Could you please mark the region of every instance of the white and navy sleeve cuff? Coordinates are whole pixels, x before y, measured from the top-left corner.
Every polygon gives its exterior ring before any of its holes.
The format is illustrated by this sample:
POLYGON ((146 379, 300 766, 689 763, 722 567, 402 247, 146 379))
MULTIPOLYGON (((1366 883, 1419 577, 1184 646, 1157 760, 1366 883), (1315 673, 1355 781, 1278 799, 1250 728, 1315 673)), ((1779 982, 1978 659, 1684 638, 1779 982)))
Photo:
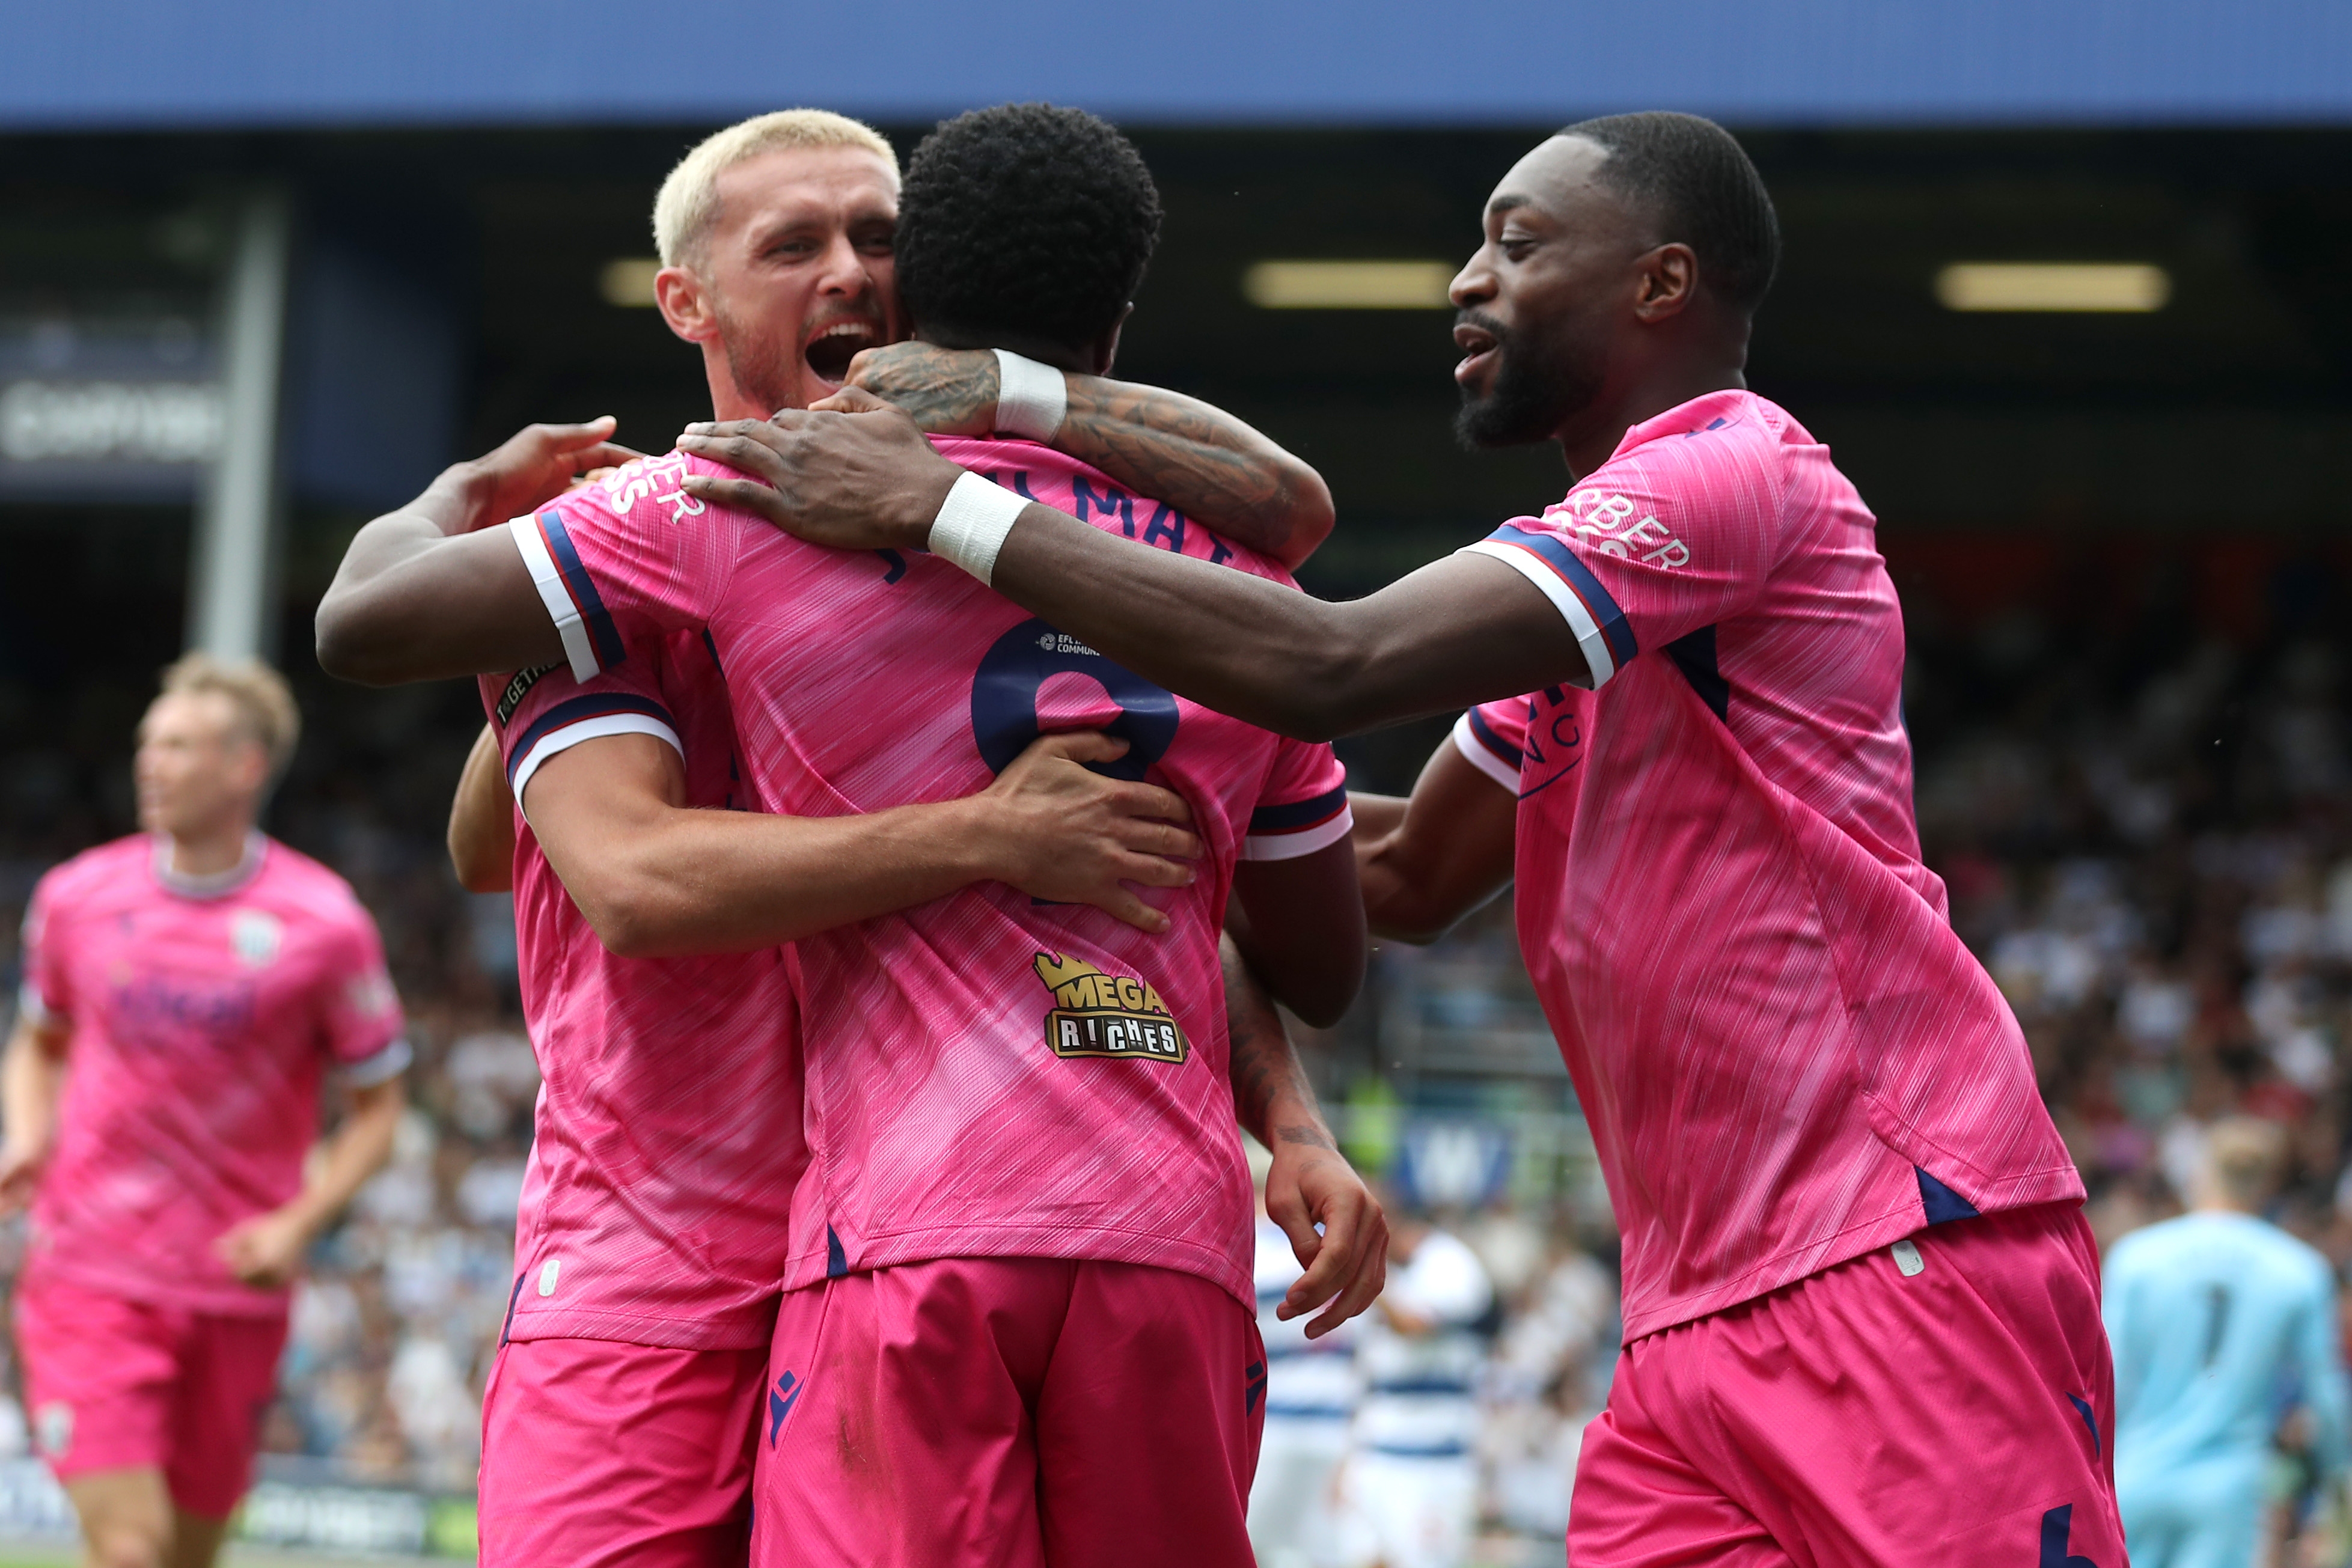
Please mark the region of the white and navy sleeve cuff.
POLYGON ((1454 726, 1450 737, 1455 747, 1473 767, 1513 793, 1518 793, 1523 754, 1521 749, 1496 732, 1475 708, 1465 713, 1454 726))
POLYGON ((583 565, 559 513, 551 509, 510 520, 508 527, 544 605, 560 632, 572 675, 583 683, 625 658, 625 647, 593 583, 583 565))
POLYGON ((1624 614, 1591 570, 1557 535, 1506 524, 1485 539, 1464 548, 1463 553, 1477 553, 1499 560, 1517 570, 1544 593, 1568 622, 1587 661, 1591 689, 1598 690, 1639 653, 1634 635, 1624 614))
POLYGON ((342 1077, 348 1087, 358 1089, 373 1087, 396 1078, 413 1063, 414 1052, 408 1041, 404 1038, 396 1038, 371 1055, 345 1065, 342 1077))
POLYGON ((1320 850, 1347 837, 1352 829, 1352 814, 1344 783, 1330 790, 1305 801, 1257 808, 1252 814, 1239 859, 1269 862, 1300 857, 1320 850))
POLYGON ((509 750, 508 773, 510 790, 528 821, 525 790, 532 775, 548 759, 586 740, 624 734, 646 734, 666 742, 683 758, 683 747, 673 717, 663 705, 634 693, 586 693, 555 704, 533 720, 509 750))

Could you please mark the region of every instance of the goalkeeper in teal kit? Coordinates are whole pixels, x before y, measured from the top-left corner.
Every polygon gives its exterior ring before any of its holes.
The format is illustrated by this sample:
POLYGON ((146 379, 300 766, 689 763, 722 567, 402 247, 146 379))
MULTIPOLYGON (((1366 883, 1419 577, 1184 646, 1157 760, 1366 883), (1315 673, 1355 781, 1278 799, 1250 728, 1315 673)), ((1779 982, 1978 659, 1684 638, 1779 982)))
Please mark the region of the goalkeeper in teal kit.
POLYGON ((2284 1134, 2273 1124, 2239 1117, 2213 1127, 2191 1214, 2128 1235, 2112 1249, 2106 1264, 2104 1313, 2113 1343, 2116 1381, 2116 1476, 2117 1495, 2135 1568, 2248 1568, 2258 1551, 2264 1476, 2273 1436, 2287 1407, 2300 1406, 2311 1417, 2314 1457, 2324 1482, 2343 1477, 2347 1456, 2347 1385, 2339 1342, 2335 1275, 2323 1255, 2256 1216, 2276 1186, 2285 1151, 2284 1134))

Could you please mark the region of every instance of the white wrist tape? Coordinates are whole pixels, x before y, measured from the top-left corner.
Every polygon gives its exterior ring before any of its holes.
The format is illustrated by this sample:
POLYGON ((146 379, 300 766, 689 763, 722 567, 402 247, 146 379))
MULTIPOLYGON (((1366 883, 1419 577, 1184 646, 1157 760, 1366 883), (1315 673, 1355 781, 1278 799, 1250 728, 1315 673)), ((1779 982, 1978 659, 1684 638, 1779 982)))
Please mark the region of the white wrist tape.
POLYGON ((993 564, 1009 532, 1030 502, 969 470, 959 476, 935 518, 928 541, 929 549, 976 577, 984 584, 992 584, 993 564))
POLYGON ((994 426, 998 432, 1022 436, 1042 443, 1049 443, 1061 426, 1067 411, 1067 384, 1064 371, 1001 349, 996 350, 1001 382, 994 426))

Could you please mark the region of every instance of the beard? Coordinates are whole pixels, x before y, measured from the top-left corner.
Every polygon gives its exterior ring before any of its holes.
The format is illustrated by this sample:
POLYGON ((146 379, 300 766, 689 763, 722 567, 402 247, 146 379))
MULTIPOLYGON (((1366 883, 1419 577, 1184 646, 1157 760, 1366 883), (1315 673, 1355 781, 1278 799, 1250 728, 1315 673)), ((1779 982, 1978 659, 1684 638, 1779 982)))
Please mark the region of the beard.
POLYGON ((771 413, 783 408, 800 406, 803 366, 798 340, 791 335, 762 331, 733 316, 722 303, 715 303, 714 315, 730 373, 738 389, 771 413))
MULTIPOLYGON (((1516 335, 1498 336, 1494 373, 1486 392, 1477 396, 1465 388, 1454 426, 1458 441, 1468 449, 1486 449, 1533 444, 1550 439, 1570 416, 1591 402, 1600 391, 1601 373, 1597 356, 1578 356, 1560 343, 1516 335)), ((1478 324, 1492 329, 1493 323, 1482 319, 1478 324)))

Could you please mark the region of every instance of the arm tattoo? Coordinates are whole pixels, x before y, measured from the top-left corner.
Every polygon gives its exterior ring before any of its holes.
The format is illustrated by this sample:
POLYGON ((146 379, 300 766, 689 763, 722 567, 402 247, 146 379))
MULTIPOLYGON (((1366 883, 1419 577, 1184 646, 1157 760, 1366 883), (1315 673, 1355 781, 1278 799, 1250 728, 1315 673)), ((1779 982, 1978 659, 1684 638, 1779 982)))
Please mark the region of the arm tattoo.
POLYGON ((1167 503, 1217 529, 1249 541, 1265 531, 1253 523, 1279 527, 1297 503, 1286 474, 1264 454, 1252 454, 1238 444, 1232 423, 1202 404, 1147 386, 1101 381, 1105 397, 1100 410, 1071 413, 1054 443, 1062 450, 1108 473, 1138 492, 1167 503))
POLYGON ((907 412, 925 432, 986 432, 976 429, 983 409, 992 409, 997 397, 997 363, 992 354, 945 350, 911 342, 893 346, 860 375, 860 385, 907 412))

